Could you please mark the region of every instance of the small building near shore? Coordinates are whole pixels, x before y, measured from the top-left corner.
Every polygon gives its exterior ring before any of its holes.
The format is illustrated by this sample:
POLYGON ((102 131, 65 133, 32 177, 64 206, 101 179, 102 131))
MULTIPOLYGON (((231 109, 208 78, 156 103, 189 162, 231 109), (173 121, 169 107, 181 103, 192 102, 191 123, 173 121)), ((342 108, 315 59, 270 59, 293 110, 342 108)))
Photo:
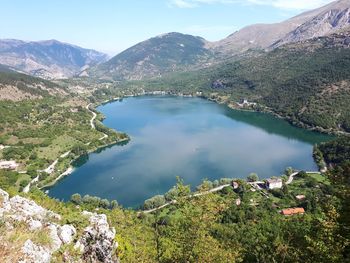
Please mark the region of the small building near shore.
POLYGON ((269 190, 277 189, 281 189, 283 187, 283 183, 282 179, 278 178, 276 179, 267 179, 266 182, 266 188, 269 190))
POLYGON ((304 214, 305 212, 304 208, 287 208, 289 209, 285 209, 281 210, 281 214, 285 216, 290 216, 295 215, 304 214))
POLYGON ((19 165, 14 161, 0 161, 0 169, 12 170, 16 170, 19 165))
POLYGON ((296 195, 295 198, 300 201, 304 200, 306 197, 305 195, 296 195))

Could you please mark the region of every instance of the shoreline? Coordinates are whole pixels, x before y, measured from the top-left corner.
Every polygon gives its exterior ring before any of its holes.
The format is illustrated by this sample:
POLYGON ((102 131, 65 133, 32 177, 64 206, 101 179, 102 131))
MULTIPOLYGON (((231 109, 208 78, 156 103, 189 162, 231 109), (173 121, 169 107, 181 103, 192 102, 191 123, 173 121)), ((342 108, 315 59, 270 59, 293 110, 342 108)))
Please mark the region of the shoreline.
POLYGON ((73 163, 84 156, 89 154, 98 152, 99 151, 105 149, 103 148, 111 147, 120 143, 122 143, 130 141, 130 138, 124 138, 126 139, 122 139, 119 141, 108 144, 105 144, 97 148, 88 150, 86 154, 83 154, 78 156, 70 161, 69 164, 68 168, 61 174, 50 182, 38 188, 41 189, 50 188, 52 187, 59 181, 65 177, 71 175, 69 174, 73 173, 76 168, 76 167, 73 166, 73 163))
POLYGON ((133 97, 150 96, 171 96, 187 98, 201 98, 209 101, 214 102, 220 105, 224 105, 230 109, 238 111, 260 113, 269 114, 279 119, 285 120, 287 122, 291 125, 298 128, 303 129, 314 132, 318 132, 324 134, 336 136, 350 136, 350 132, 343 131, 339 130, 334 130, 333 128, 327 129, 317 126, 311 126, 307 124, 300 121, 294 122, 287 116, 282 116, 266 106, 260 105, 264 107, 261 111, 250 108, 244 108, 233 105, 238 102, 228 101, 218 101, 217 99, 208 97, 202 94, 198 95, 197 94, 193 95, 185 95, 181 93, 173 93, 170 91, 152 91, 148 92, 124 95, 123 97, 119 97, 105 100, 101 102, 98 102, 94 108, 101 106, 118 101, 122 101, 125 98, 133 97))
MULTIPOLYGON (((287 121, 291 125, 303 129, 310 131, 319 132, 324 134, 340 136, 339 131, 336 133, 331 131, 323 130, 318 130, 314 127, 310 127, 306 128, 305 127, 301 127, 292 123, 286 118, 276 113, 269 109, 262 111, 257 111, 253 109, 244 109, 234 106, 231 101, 220 102, 216 99, 214 99, 201 95, 190 95, 176 94, 169 92, 162 92, 157 91, 153 92, 141 93, 129 95, 125 95, 122 97, 115 97, 108 100, 99 101, 93 104, 89 103, 86 109, 96 114, 94 111, 98 112, 97 107, 101 106, 118 101, 121 101, 125 98, 133 97, 150 96, 171 96, 187 98, 191 97, 204 99, 227 107, 232 110, 254 112, 259 113, 270 114, 275 117, 287 121), (90 108, 91 105, 94 108, 90 108)), ((65 177, 70 175, 74 171, 75 167, 73 165, 74 162, 86 155, 100 151, 107 147, 111 147, 120 143, 126 142, 130 141, 130 137, 118 141, 110 143, 88 150, 87 153, 76 157, 69 162, 69 167, 61 174, 52 181, 45 185, 40 187, 39 189, 51 188, 58 182, 65 177)), ((346 135, 350 135, 349 133, 345 133, 346 135)), ((92 128, 91 121, 90 123, 92 128)))

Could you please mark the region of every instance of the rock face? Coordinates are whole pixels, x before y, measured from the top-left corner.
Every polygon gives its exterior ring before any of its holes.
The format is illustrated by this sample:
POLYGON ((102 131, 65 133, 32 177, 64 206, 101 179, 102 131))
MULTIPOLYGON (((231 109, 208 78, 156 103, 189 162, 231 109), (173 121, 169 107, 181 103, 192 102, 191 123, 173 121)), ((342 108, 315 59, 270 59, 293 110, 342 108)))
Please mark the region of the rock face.
POLYGON ((75 247, 80 250, 83 254, 83 259, 88 262, 102 262, 107 263, 118 262, 118 260, 112 256, 114 250, 117 248, 118 244, 114 241, 115 233, 115 229, 109 227, 106 215, 101 214, 99 215, 94 213, 84 212, 85 215, 89 217, 90 225, 86 227, 82 236, 76 244, 75 247))
POLYGON ((33 223, 33 221, 37 221, 42 222, 46 221, 50 219, 60 220, 61 218, 59 215, 43 208, 35 203, 35 202, 24 198, 19 196, 16 196, 8 200, 9 201, 5 203, 3 213, 6 213, 5 217, 9 217, 15 221, 23 221, 29 223, 29 222, 33 223))
POLYGON ((55 222, 61 219, 60 215, 46 209, 36 204, 35 202, 19 196, 15 196, 10 199, 8 193, 0 189, 0 219, 4 221, 9 231, 15 228, 19 221, 27 225, 29 232, 42 231, 48 231, 51 240, 50 244, 44 247, 33 243, 29 238, 24 244, 21 251, 22 256, 20 262, 25 263, 29 262, 42 263, 50 262, 52 253, 56 251, 64 244, 68 244, 72 242, 75 235, 76 235, 76 231, 74 227, 70 225, 61 225, 49 221, 53 221, 55 222))
POLYGON ((340 29, 349 26, 349 18, 350 0, 339 0, 317 9, 305 12, 299 15, 282 22, 273 24, 259 24, 248 26, 234 33, 222 40, 211 44, 211 47, 218 52, 232 55, 244 52, 250 49, 258 49, 275 48, 284 44, 294 42, 301 41, 334 33, 340 29))
POLYGON ((51 253, 42 247, 35 245, 31 240, 27 240, 22 248, 22 252, 24 256, 24 259, 19 261, 19 263, 29 263, 33 262, 48 263, 51 261, 51 253))
MULTIPOLYGON (((58 250, 64 245, 71 244, 78 239, 74 247, 78 250, 77 254, 81 253, 81 259, 75 259, 72 261, 68 255, 66 258, 68 262, 105 262, 107 263, 118 262, 117 258, 113 257, 113 253, 117 247, 117 243, 114 241, 115 235, 115 229, 109 226, 106 215, 87 212, 83 212, 82 216, 88 217, 90 224, 83 230, 83 234, 78 238, 77 231, 73 225, 60 225, 61 216, 40 206, 33 201, 27 199, 20 196, 15 196, 10 198, 8 193, 0 189, 0 221, 3 221, 8 231, 15 231, 19 223, 25 224, 27 227, 28 234, 32 233, 34 237, 36 233, 42 231, 48 235, 50 242, 44 245, 37 244, 28 238, 23 244, 17 244, 21 248, 14 253, 20 257, 18 262, 25 263, 46 263, 51 262, 52 254, 58 250)), ((3 242, 0 235, 0 243, 3 242)))
POLYGON ((304 23, 289 33, 284 37, 277 42, 274 46, 280 46, 284 44, 289 43, 298 42, 317 37, 328 35, 342 29, 346 28, 350 26, 350 0, 342 0, 330 5, 325 9, 321 9, 319 14, 304 23))

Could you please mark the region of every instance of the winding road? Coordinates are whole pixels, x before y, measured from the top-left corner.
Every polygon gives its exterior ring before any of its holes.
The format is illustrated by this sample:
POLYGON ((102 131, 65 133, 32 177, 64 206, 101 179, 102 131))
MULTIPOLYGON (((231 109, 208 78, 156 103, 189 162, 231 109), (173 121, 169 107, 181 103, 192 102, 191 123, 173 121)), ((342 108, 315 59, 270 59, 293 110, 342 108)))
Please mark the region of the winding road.
MULTIPOLYGON (((69 155, 71 151, 68 151, 64 153, 44 170, 40 170, 37 172, 44 172, 48 174, 52 174, 53 173, 58 162, 60 158, 64 158, 68 156, 69 155)), ((90 119, 90 123, 91 129, 96 129, 94 122, 97 116, 97 114, 89 108, 92 103, 89 103, 86 107, 87 110, 93 114, 92 118, 90 119)), ((31 180, 28 185, 23 188, 23 193, 28 193, 30 190, 31 185, 39 181, 39 174, 38 176, 31 180)), ((71 173, 72 173, 73 169, 72 167, 69 167, 66 171, 56 178, 54 182, 55 182, 59 180, 63 177, 71 173)), ((103 136, 98 140, 102 140, 108 138, 108 134, 103 133, 103 136)), ((89 145, 90 143, 86 144, 89 145)))
MULTIPOLYGON (((64 158, 68 156, 71 151, 68 151, 64 153, 57 159, 45 169, 44 170, 40 170, 37 172, 44 172, 48 174, 52 174, 54 171, 57 164, 59 160, 59 158, 64 158)), ((36 177, 30 181, 28 185, 23 188, 23 192, 26 193, 28 193, 30 190, 31 185, 39 181, 39 175, 36 176, 38 177, 36 177)))
MULTIPOLYGON (((286 185, 288 185, 292 183, 294 179, 295 176, 299 173, 300 173, 300 171, 296 171, 298 172, 295 172, 291 174, 286 182, 286 185)), ((321 174, 321 172, 317 171, 308 171, 310 172, 306 172, 306 174, 321 174)))
POLYGON ((90 110, 90 107, 91 103, 87 105, 86 108, 86 109, 92 113, 93 115, 93 116, 90 121, 90 124, 92 129, 96 129, 94 122, 95 118, 96 120, 97 115, 94 111, 90 110))
MULTIPOLYGON (((230 186, 230 184, 226 184, 221 186, 220 186, 207 191, 198 193, 188 196, 188 198, 196 197, 206 195, 211 193, 220 191, 224 188, 230 186)), ((173 201, 168 202, 163 205, 149 210, 141 211, 140 210, 139 214, 142 213, 146 214, 155 212, 156 211, 164 208, 172 204, 174 204, 178 201, 175 200, 171 200, 173 201)), ((293 182, 294 178, 300 171, 296 171, 298 172, 294 172, 291 174, 286 182, 286 185, 290 184, 293 182)), ((258 184, 262 184, 265 182, 261 181, 257 181, 259 182, 249 182, 247 183, 253 186, 258 184)), ((306 174, 321 174, 321 172, 315 171, 308 171, 310 172, 306 172, 306 174)))
MULTIPOLYGON (((230 184, 225 184, 207 191, 202 192, 190 195, 187 197, 189 198, 201 196, 216 192, 220 191, 224 188, 230 186, 230 184)), ((175 200, 171 200, 173 201, 168 202, 163 205, 149 210, 141 211, 138 213, 142 213, 146 214, 151 213, 164 208, 172 204, 176 204, 178 202, 175 200)))

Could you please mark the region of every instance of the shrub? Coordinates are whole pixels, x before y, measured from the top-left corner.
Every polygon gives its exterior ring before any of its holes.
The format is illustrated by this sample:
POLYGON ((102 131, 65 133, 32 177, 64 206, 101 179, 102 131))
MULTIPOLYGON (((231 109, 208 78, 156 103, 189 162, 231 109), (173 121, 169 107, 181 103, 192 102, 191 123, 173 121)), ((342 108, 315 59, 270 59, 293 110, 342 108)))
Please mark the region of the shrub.
POLYGON ((82 200, 82 198, 80 194, 77 193, 72 195, 70 200, 72 201, 70 202, 74 202, 73 203, 78 205, 81 204, 82 200))
POLYGON ((248 182, 255 182, 259 180, 259 178, 257 174, 255 173, 251 173, 247 178, 248 182))
POLYGON ((164 196, 162 195, 157 195, 149 199, 147 199, 144 203, 144 209, 151 209, 164 205, 166 201, 164 196))

